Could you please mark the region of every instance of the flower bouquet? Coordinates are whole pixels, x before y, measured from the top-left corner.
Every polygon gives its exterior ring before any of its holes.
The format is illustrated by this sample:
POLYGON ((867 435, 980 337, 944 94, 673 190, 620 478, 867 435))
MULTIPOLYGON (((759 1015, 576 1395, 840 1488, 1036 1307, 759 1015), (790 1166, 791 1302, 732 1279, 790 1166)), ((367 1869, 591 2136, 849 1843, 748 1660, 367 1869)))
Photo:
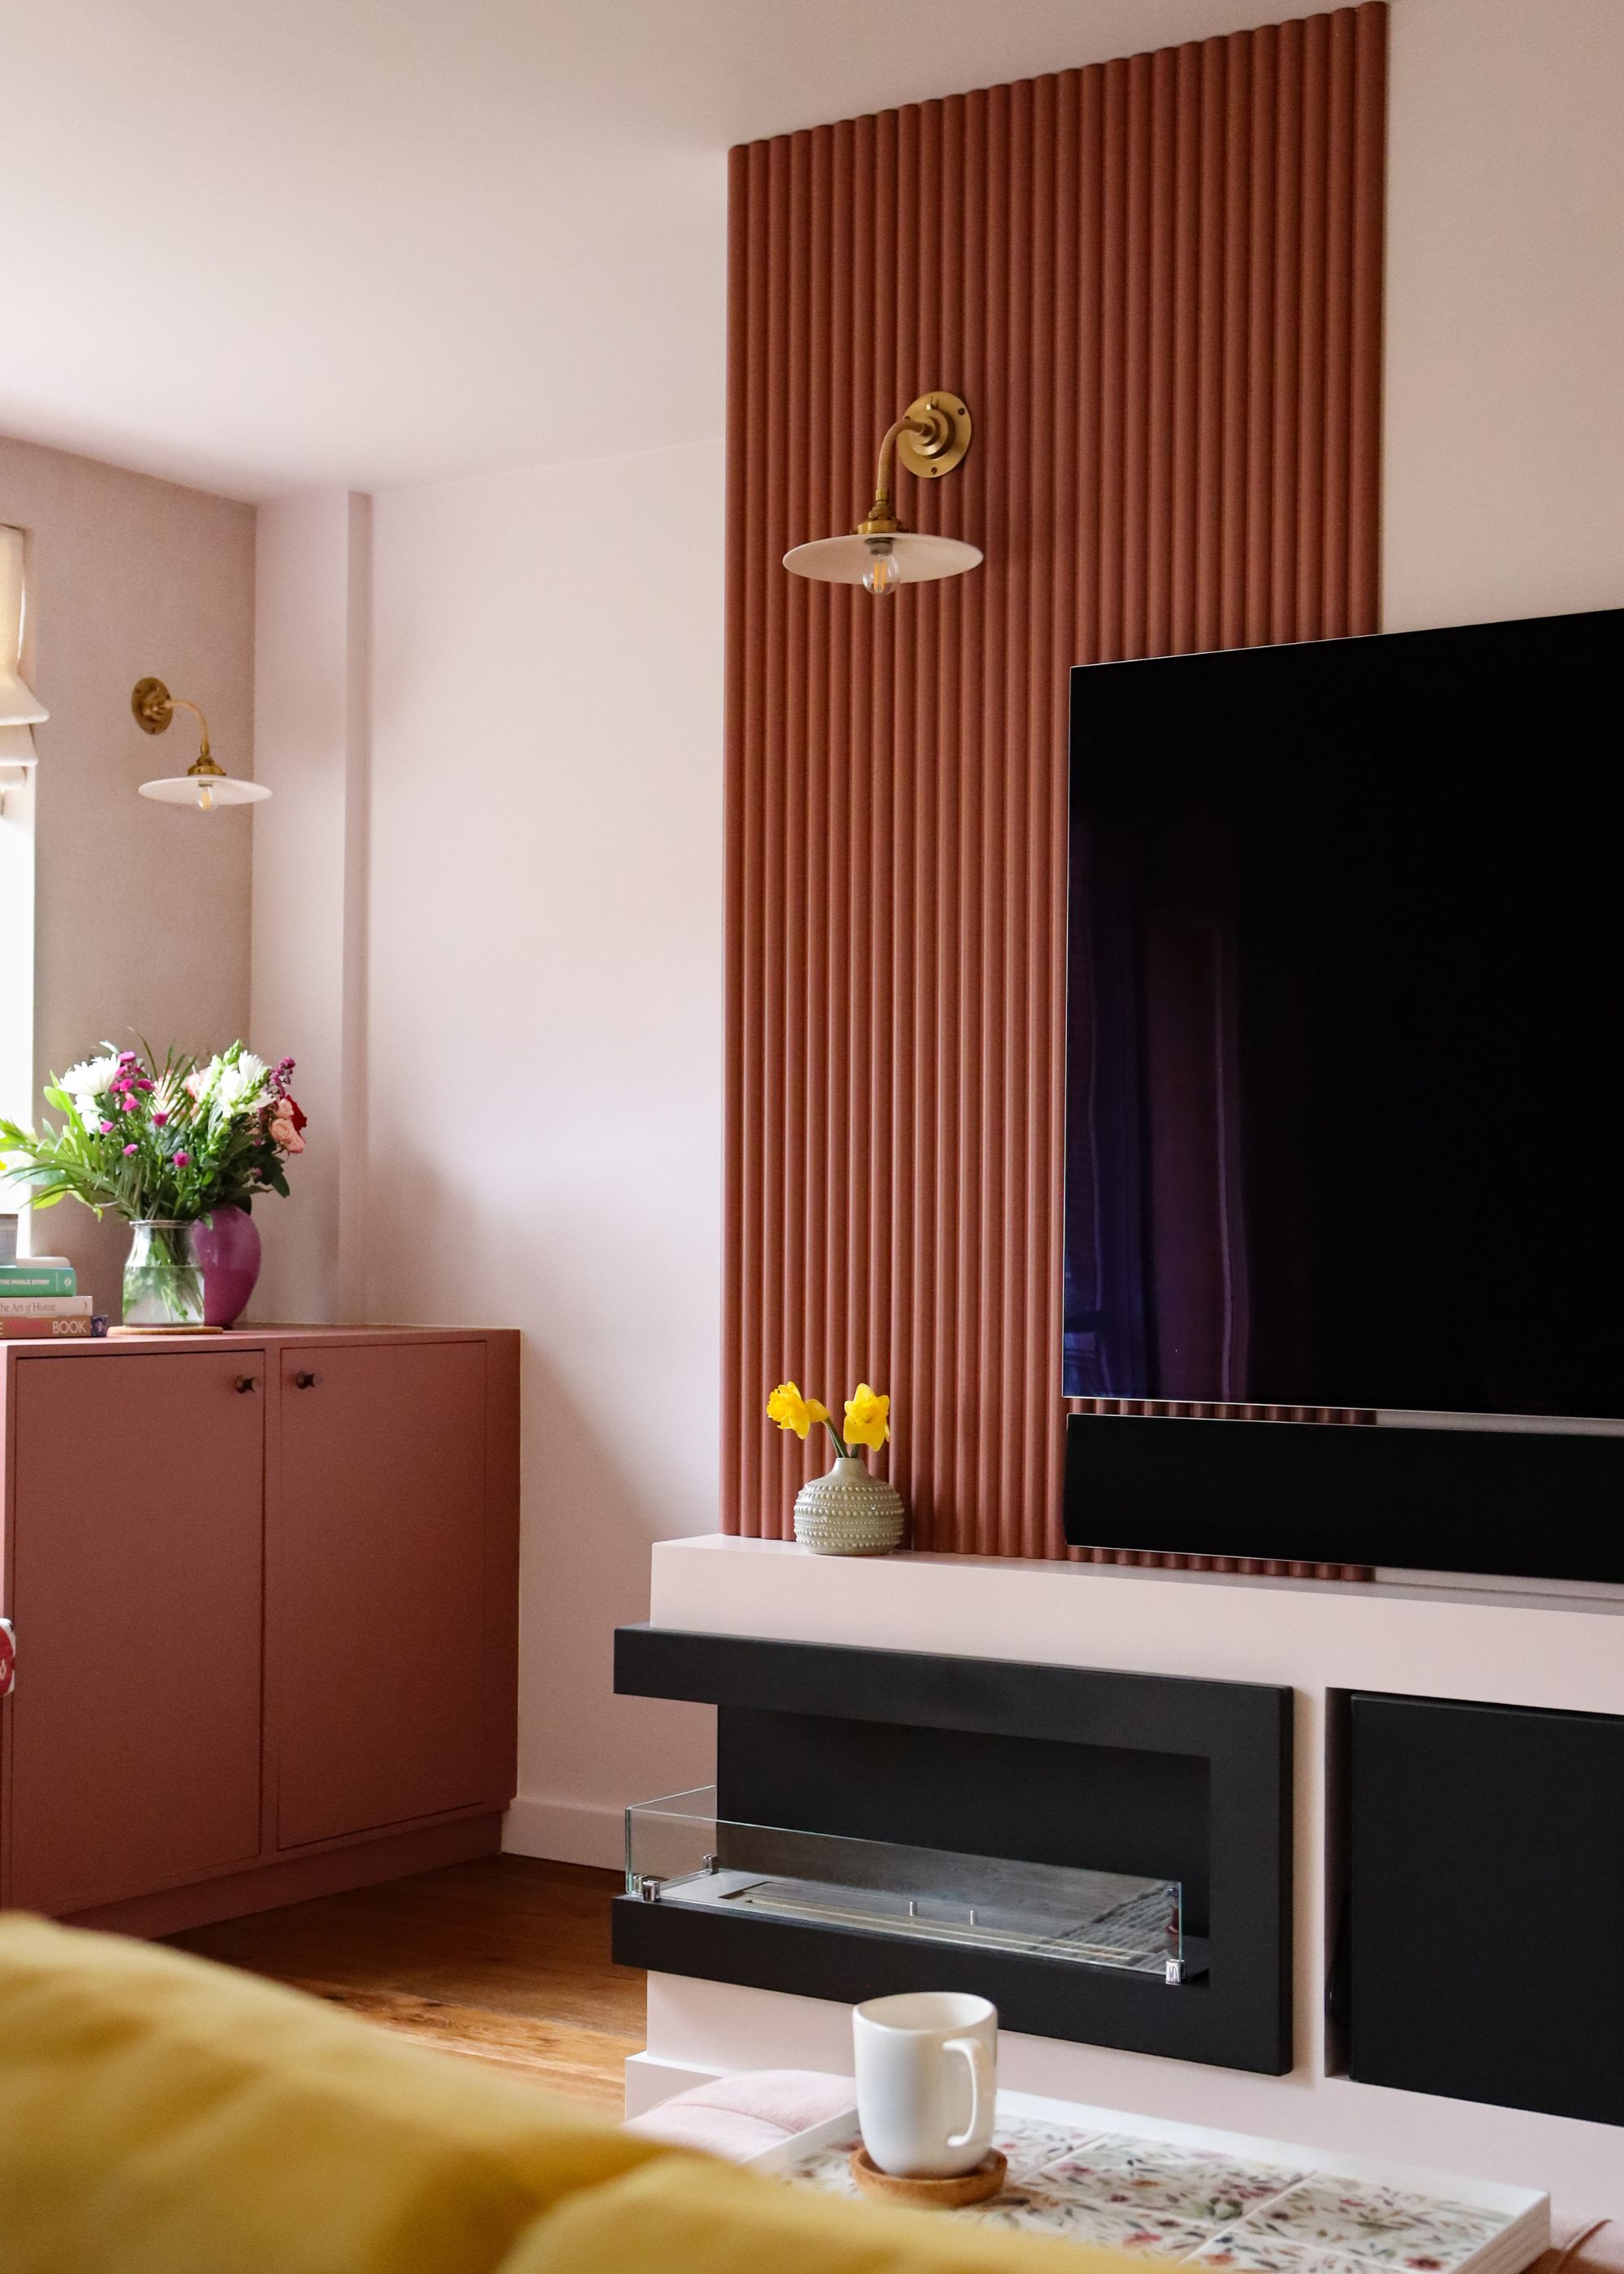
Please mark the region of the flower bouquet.
POLYGON ((837 1455, 831 1471, 805 1485, 797 1495, 793 1512, 797 1541, 814 1554, 875 1555, 889 1553, 902 1543, 905 1514, 901 1495, 889 1481, 874 1476, 853 1448, 861 1445, 877 1450, 888 1441, 890 1400, 863 1382, 844 1406, 844 1431, 837 1428, 826 1407, 818 1399, 804 1397, 794 1382, 784 1382, 772 1390, 767 1404, 767 1415, 784 1432, 793 1432, 804 1441, 814 1425, 824 1427, 837 1455))
POLYGON ((123 1281, 124 1323, 150 1328, 196 1327, 204 1318, 203 1273, 194 1242, 196 1227, 211 1224, 215 1209, 250 1210, 254 1199, 267 1190, 287 1194, 286 1158, 303 1151, 305 1118, 289 1087, 292 1059, 270 1067, 238 1042, 203 1064, 171 1049, 160 1064, 149 1048, 113 1051, 81 1063, 45 1088, 45 1100, 62 1118, 34 1131, 0 1118, 0 1172, 34 1189, 34 1207, 43 1209, 72 1197, 101 1216, 111 1209, 132 1225, 132 1246, 123 1281))

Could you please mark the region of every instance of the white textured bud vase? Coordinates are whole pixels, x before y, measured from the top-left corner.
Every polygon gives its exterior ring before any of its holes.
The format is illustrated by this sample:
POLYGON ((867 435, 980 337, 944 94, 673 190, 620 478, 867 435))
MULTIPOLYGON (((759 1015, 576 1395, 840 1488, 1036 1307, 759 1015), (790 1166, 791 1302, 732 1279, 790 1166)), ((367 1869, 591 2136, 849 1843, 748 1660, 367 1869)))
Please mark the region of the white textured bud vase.
POLYGON ((837 1457, 831 1472, 805 1484, 796 1497, 794 1510, 796 1541, 812 1554, 872 1556, 890 1553, 901 1545, 906 1517, 901 1495, 891 1483, 872 1474, 859 1457, 848 1455, 837 1457))

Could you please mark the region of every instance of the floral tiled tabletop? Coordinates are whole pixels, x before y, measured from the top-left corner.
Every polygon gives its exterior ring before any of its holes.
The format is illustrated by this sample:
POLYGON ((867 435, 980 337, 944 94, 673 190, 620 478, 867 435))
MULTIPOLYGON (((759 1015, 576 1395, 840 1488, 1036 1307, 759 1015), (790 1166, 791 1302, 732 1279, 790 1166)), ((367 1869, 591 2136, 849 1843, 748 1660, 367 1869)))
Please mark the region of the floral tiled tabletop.
MULTIPOLYGON (((1010 2165, 1005 2187, 996 2198, 955 2215, 998 2227, 1034 2230, 1077 2240, 1184 2260, 1202 2267, 1275 2274, 1449 2274, 1501 2233, 1512 2214, 1378 2184, 1109 2132, 1083 2136, 1035 2119, 1012 2118, 994 2136, 1010 2165)), ((843 2195, 857 2193, 848 2165, 856 2130, 846 2140, 811 2150, 786 2173, 793 2182, 843 2195)))

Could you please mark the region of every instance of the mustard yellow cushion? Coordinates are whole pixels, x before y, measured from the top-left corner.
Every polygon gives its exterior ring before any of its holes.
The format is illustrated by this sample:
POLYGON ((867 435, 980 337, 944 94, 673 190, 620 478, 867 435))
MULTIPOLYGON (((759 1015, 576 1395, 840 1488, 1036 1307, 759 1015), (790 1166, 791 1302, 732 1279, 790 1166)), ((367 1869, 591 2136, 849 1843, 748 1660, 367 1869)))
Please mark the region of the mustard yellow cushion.
POLYGON ((396 2040, 312 1999, 166 1949, 12 1916, 0 1919, 0 2267, 5 2274, 923 2274, 1127 2273, 1128 2260, 915 2213, 832 2201, 628 2135, 547 2096, 396 2040))
POLYGON ((6 2274, 486 2274, 548 2204, 673 2151, 620 2133, 592 2114, 389 2037, 302 1995, 158 1946, 56 1927, 15 1915, 0 1919, 0 2263, 6 2274))
MULTIPOLYGON (((948 2213, 898 2210, 822 2195, 705 2159, 671 2158, 567 2199, 541 2218, 501 2267, 501 2274, 1147 2274, 1147 2260, 955 2219, 948 2213)), ((1173 2274, 1162 2262, 1147 2262, 1163 2274, 1173 2274)))

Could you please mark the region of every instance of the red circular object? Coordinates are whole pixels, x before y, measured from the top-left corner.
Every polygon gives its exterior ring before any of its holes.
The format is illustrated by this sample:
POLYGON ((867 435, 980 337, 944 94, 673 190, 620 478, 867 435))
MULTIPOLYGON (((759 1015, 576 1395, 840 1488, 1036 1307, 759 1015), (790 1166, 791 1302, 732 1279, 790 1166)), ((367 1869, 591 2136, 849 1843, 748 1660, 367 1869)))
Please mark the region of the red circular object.
POLYGON ((0 1698, 9 1695, 13 1686, 15 1672, 15 1647, 12 1637, 7 1626, 0 1622, 0 1698))

